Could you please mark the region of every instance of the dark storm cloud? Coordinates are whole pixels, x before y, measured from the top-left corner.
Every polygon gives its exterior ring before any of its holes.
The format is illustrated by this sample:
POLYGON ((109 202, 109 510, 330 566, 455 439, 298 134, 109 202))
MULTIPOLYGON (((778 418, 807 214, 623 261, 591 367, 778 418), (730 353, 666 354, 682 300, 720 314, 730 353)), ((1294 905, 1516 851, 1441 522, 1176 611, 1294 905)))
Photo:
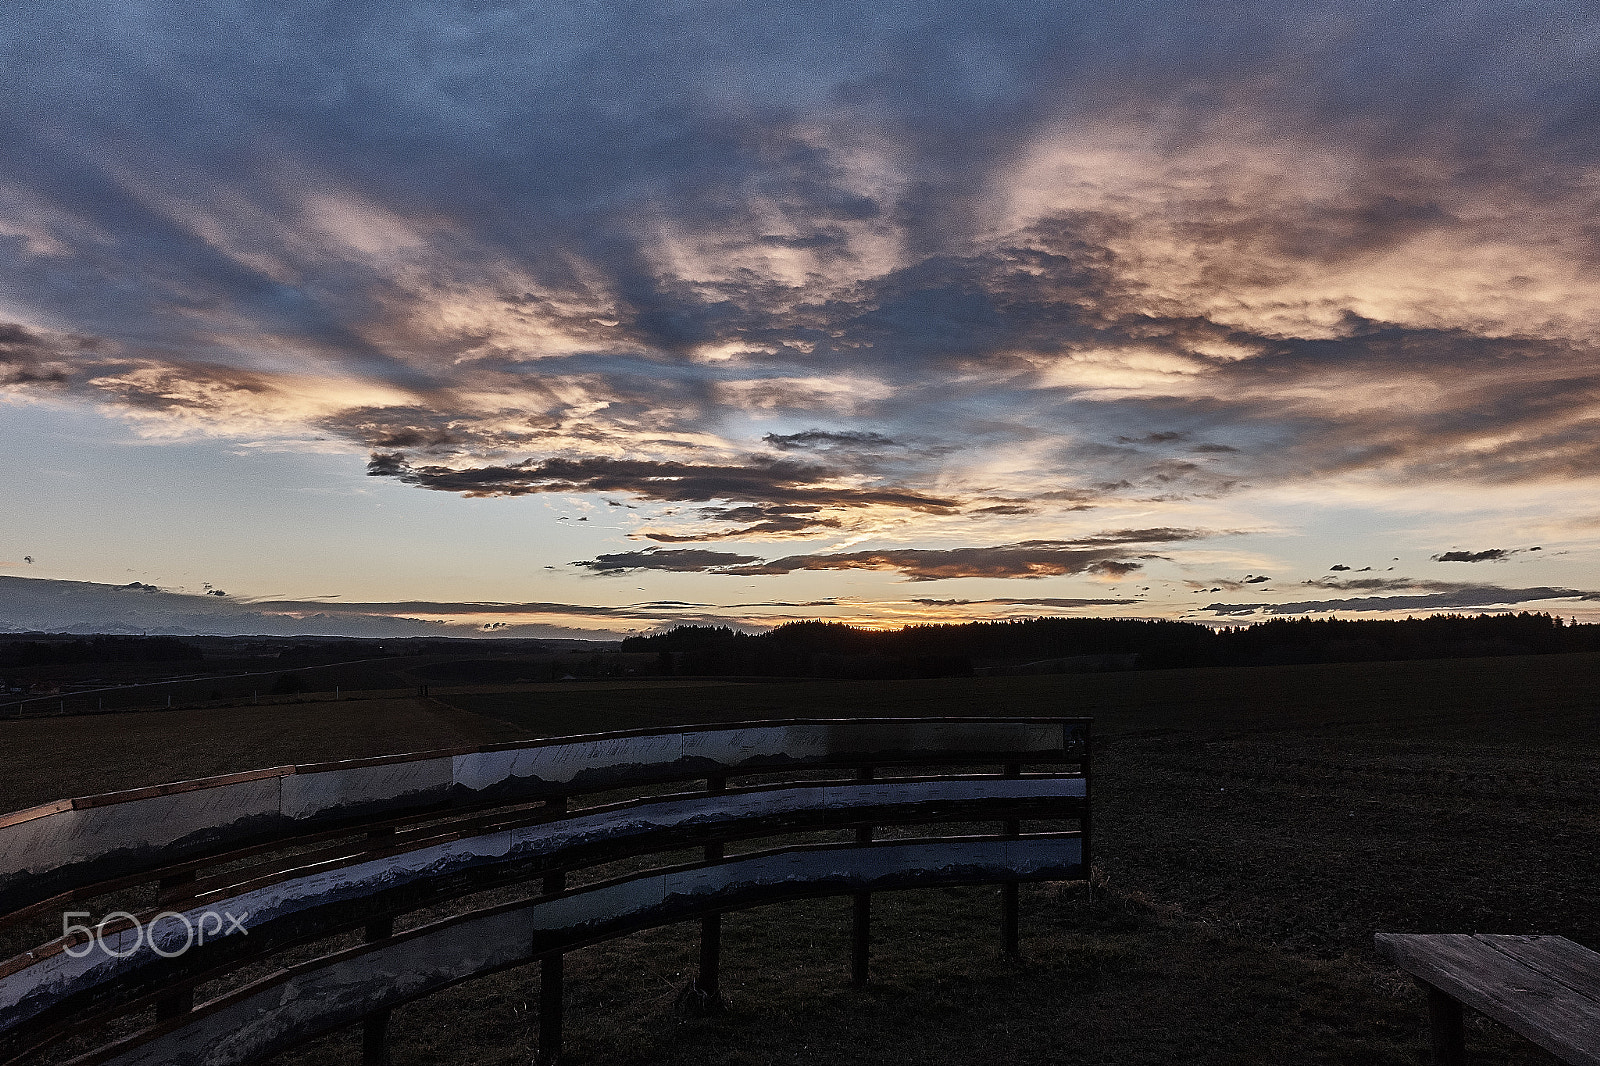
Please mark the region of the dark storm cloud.
POLYGON ((1583 306, 1559 321, 1568 293, 1524 262, 1483 280, 1512 310, 1393 311, 1397 322, 1361 317, 1350 294, 1312 284, 1424 239, 1564 249, 1594 266, 1595 77, 1588 48, 1600 16, 1584 7, 1338 3, 1216 6, 1009 3, 608 5, 486 10, 413 0, 383 10, 305 5, 91 3, 23 6, 1 43, 0 265, 29 321, 70 324, 55 336, 25 324, 0 337, 0 386, 87 396, 138 415, 209 416, 223 427, 282 398, 264 417, 301 422, 374 451, 372 473, 467 495, 605 491, 676 503, 743 502, 765 509, 745 519, 703 511, 707 531, 651 534, 664 542, 801 535, 839 527, 838 512, 877 505, 939 515, 982 496, 993 519, 1122 500, 1169 501, 1373 469, 1404 482, 1587 478, 1600 464, 1600 374, 1583 306), (1093 172, 1031 217, 1003 218, 1013 185, 1053 142, 1107 131, 1126 189, 1093 172), (761 448, 839 458, 842 470, 726 457, 761 448), (299 403, 305 375, 349 384, 347 399, 299 403), (1305 291, 1267 291, 1281 278, 1309 278, 1305 291))

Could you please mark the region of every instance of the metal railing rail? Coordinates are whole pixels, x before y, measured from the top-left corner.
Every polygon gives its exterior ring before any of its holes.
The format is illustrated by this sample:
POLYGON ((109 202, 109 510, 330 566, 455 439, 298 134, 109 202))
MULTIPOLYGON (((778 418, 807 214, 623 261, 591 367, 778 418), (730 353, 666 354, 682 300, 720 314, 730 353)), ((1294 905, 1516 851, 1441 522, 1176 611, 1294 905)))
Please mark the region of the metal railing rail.
POLYGON ((701 918, 702 950, 695 994, 717 1000, 720 913, 783 899, 847 893, 857 899, 852 948, 854 977, 865 981, 871 892, 922 885, 1001 883, 1003 948, 1017 949, 1017 882, 1082 879, 1089 868, 1089 723, 1086 719, 972 718, 801 720, 627 732, 302 767, 285 767, 52 804, 0 818, 0 897, 15 919, 152 881, 162 892, 156 908, 72 932, 0 965, 0 1059, 15 1061, 89 1022, 154 1006, 156 1024, 81 1060, 85 1063, 251 1061, 361 1019, 368 1063, 383 1061, 388 1010, 444 986, 537 959, 541 961, 541 1056, 560 1050, 561 954, 576 946, 691 917, 701 918), (365 927, 367 944, 312 960, 194 1007, 193 988, 292 947, 365 927), (394 918, 494 887, 531 882, 543 889, 512 904, 458 915, 395 935, 394 918), (589 884, 568 884, 570 874, 685 847, 705 847, 699 864, 661 866, 589 884), (882 840, 870 828, 998 823, 1000 832, 882 840), (729 856, 729 843, 788 835, 791 843, 729 856), (810 841, 828 829, 852 834, 850 843, 810 841), (481 939, 490 928, 511 937, 486 953, 481 939), (703 790, 661 792, 686 780, 704 780, 703 790), (221 936, 223 914, 238 926, 221 936), (1024 820, 1050 828, 1023 833, 1024 820), (241 1010, 256 1020, 239 1030, 241 1010))

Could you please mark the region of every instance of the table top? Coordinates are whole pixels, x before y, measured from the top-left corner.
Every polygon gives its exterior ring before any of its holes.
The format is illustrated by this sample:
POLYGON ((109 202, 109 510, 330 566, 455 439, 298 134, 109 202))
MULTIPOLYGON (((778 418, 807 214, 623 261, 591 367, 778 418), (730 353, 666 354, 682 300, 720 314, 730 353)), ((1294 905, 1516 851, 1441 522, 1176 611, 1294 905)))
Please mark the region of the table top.
POLYGON ((1378 934, 1374 937, 1379 955, 1459 1002, 1498 1021, 1570 1064, 1600 1066, 1600 955, 1564 937, 1475 934, 1378 934))

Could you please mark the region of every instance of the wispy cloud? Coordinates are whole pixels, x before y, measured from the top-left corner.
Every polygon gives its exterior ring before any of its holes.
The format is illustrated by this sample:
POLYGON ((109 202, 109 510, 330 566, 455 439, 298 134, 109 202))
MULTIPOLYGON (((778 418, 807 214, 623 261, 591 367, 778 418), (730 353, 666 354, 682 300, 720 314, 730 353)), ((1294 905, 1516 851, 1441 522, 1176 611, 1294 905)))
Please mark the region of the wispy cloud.
MULTIPOLYGON (((1436 611, 1447 610, 1500 608, 1542 601, 1600 601, 1600 592, 1557 587, 1505 588, 1489 585, 1455 587, 1449 590, 1415 595, 1370 596, 1273 603, 1264 602, 1235 604, 1216 603, 1206 604, 1205 610, 1224 616, 1246 615, 1259 612, 1269 615, 1324 613, 1339 611, 1364 612, 1436 611)), ((1381 588, 1386 586, 1357 583, 1355 587, 1381 588)))
POLYGON ((959 578, 1036 578, 1082 574, 1119 578, 1140 569, 1154 554, 1127 551, 1130 546, 1190 541, 1219 535, 1205 530, 1166 528, 1110 530, 1071 541, 1029 541, 992 546, 932 549, 902 548, 795 555, 769 560, 703 550, 649 550, 610 554, 572 564, 601 573, 614 574, 636 569, 661 569, 741 576, 790 574, 799 571, 850 570, 894 571, 915 582, 959 578))
POLYGON ((818 507, 862 507, 876 505, 929 513, 949 513, 957 509, 956 501, 893 488, 859 487, 840 483, 848 474, 834 467, 752 455, 744 465, 711 465, 604 458, 529 460, 509 466, 462 468, 410 465, 400 453, 373 454, 367 472, 373 476, 393 477, 410 484, 473 496, 508 496, 542 493, 612 492, 630 494, 640 498, 678 502, 733 500, 818 507))

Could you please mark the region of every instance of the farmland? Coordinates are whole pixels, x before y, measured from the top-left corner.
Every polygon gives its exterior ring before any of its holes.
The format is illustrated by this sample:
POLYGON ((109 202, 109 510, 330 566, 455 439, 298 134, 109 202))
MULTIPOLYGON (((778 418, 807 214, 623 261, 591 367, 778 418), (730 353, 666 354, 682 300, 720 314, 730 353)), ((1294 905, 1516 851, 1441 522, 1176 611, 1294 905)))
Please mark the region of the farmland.
MULTIPOLYGON (((1005 962, 996 951, 995 889, 915 891, 882 898, 871 987, 847 987, 848 901, 830 899, 732 915, 723 936, 730 1013, 710 1019, 680 1019, 671 1007, 694 962, 695 930, 674 926, 576 952, 568 963, 568 1058, 574 1063, 945 1062, 1422 1062, 1422 1002, 1412 985, 1372 957, 1372 931, 1549 932, 1600 946, 1592 857, 1600 844, 1600 655, 1577 655, 898 681, 725 682, 682 679, 433 688, 433 698, 328 700, 311 694, 273 704, 0 722, 0 809, 46 799, 278 763, 680 722, 852 714, 1081 714, 1095 717, 1097 899, 1088 903, 1081 885, 1024 889, 1023 961, 1005 962)), ((536 967, 461 986, 397 1012, 394 1030, 396 1063, 525 1062, 532 1047, 536 967)), ((1491 1061, 1549 1062, 1496 1026, 1469 1027, 1469 1049, 1491 1061)), ((339 1033, 288 1056, 302 1063, 352 1062, 355 1037, 339 1033)))

